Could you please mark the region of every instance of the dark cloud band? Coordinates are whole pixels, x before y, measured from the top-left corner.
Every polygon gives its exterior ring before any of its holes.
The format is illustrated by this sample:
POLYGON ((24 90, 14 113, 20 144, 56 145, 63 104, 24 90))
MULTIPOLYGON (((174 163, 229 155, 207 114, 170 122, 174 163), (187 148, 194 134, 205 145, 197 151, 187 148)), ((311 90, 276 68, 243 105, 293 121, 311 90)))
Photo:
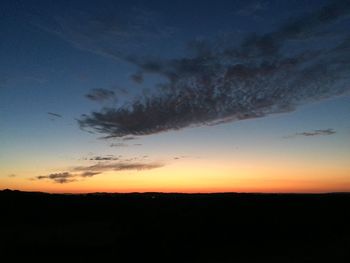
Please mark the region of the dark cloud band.
POLYGON ((336 22, 341 18, 348 18, 350 13, 350 1, 332 1, 330 4, 315 12, 288 23, 276 31, 263 35, 256 35, 246 38, 239 47, 214 48, 209 44, 194 45, 197 54, 192 56, 170 60, 133 58, 131 61, 139 66, 138 74, 156 73, 167 78, 168 82, 163 84, 157 93, 132 101, 130 105, 119 108, 106 108, 83 117, 78 121, 81 127, 93 129, 110 137, 121 137, 133 135, 145 135, 197 125, 216 124, 223 122, 262 117, 269 114, 293 111, 298 105, 339 95, 350 91, 350 59, 349 36, 347 32, 337 33, 330 44, 323 36, 328 32, 320 32, 327 29, 331 35, 336 22), (314 45, 315 41, 326 41, 322 45, 314 45))
MULTIPOLYGON (((154 14, 140 10, 135 10, 125 17, 126 21, 118 21, 117 16, 95 18, 87 14, 55 17, 53 25, 39 27, 64 39, 78 48, 134 64, 137 68, 131 79, 141 85, 149 72, 166 78, 167 82, 160 84, 159 90, 135 99, 123 106, 113 108, 109 107, 81 117, 79 123, 81 127, 90 128, 106 135, 105 137, 120 137, 136 135, 145 135, 199 125, 213 125, 225 122, 260 117, 279 112, 290 112, 301 104, 316 101, 346 93, 350 88, 350 38, 348 30, 349 25, 350 5, 349 0, 333 0, 318 10, 290 21, 275 31, 259 35, 250 35, 237 45, 235 41, 222 44, 220 40, 198 41, 191 42, 192 55, 172 59, 148 58, 144 54, 154 54, 154 47, 159 47, 159 41, 164 41, 164 37, 171 35, 171 28, 162 27, 154 14)), ((112 95, 105 90, 97 89, 86 96, 94 101, 104 101, 112 95)), ((240 12, 241 15, 253 13, 267 7, 255 4, 240 12)))
POLYGON ((298 105, 343 94, 350 91, 350 40, 348 31, 335 30, 340 19, 348 19, 350 14, 350 1, 333 1, 315 12, 286 24, 276 31, 262 35, 254 35, 247 38, 238 46, 227 46, 223 48, 215 48, 215 43, 201 43, 193 46, 196 54, 183 58, 167 60, 130 57, 129 61, 139 66, 138 74, 156 73, 168 79, 157 92, 134 100, 127 106, 116 108, 103 108, 101 111, 82 116, 78 123, 84 128, 90 128, 109 137, 117 137, 147 135, 191 126, 219 124, 223 122, 262 117, 270 114, 293 111, 298 105), (331 44, 325 36, 333 35, 331 44))

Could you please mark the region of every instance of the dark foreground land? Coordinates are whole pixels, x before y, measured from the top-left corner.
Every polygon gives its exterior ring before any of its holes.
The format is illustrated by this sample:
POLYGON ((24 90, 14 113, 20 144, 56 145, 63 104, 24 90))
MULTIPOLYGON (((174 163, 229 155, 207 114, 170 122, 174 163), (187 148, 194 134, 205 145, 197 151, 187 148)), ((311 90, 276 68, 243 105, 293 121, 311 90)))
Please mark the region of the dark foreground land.
POLYGON ((295 195, 261 194, 166 194, 155 193, 135 194, 106 194, 64 195, 22 192, 5 190, 0 192, 0 240, 0 262, 26 262, 33 259, 49 262, 216 262, 282 262, 350 262, 350 194, 295 195))

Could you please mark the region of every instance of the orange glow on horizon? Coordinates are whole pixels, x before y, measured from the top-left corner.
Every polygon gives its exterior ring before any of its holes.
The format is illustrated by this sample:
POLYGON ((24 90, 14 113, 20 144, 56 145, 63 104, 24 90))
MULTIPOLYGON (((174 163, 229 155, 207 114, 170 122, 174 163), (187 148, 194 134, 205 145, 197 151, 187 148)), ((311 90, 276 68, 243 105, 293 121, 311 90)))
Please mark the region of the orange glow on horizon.
POLYGON ((232 192, 259 192, 263 193, 272 192, 276 193, 331 192, 343 192, 350 191, 350 180, 348 176, 350 169, 345 167, 319 166, 306 165, 301 163, 283 162, 276 164, 272 162, 253 160, 249 161, 235 161, 225 160, 214 162, 208 162, 204 160, 187 160, 150 170, 135 171, 105 172, 88 179, 80 179, 75 182, 60 184, 45 180, 32 180, 37 174, 24 177, 1 178, 1 188, 17 189, 27 191, 38 191, 54 193, 78 193, 101 192, 117 192, 121 193, 134 192, 172 192, 195 193, 232 192))

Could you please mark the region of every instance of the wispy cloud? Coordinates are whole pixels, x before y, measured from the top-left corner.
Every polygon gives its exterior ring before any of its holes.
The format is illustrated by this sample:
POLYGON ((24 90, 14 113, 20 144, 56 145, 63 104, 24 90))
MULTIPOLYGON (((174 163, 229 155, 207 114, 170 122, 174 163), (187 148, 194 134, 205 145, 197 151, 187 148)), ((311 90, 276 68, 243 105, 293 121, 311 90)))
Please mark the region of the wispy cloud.
POLYGON ((296 135, 307 136, 312 136, 327 135, 331 135, 336 133, 336 131, 332 129, 326 129, 324 130, 316 130, 309 132, 296 133, 298 134, 296 135))
POLYGON ((216 40, 201 43, 193 48, 194 54, 186 57, 171 59, 150 59, 134 56, 128 60, 138 66, 138 74, 157 74, 167 78, 167 82, 160 85, 160 89, 150 95, 134 99, 129 105, 116 108, 106 108, 81 117, 79 123, 81 127, 89 128, 107 135, 105 138, 147 135, 172 130, 176 130, 191 126, 218 124, 252 118, 257 118, 276 113, 293 111, 299 105, 343 94, 350 91, 350 33, 343 27, 337 27, 339 19, 349 19, 350 11, 350 1, 338 0, 329 3, 317 11, 290 21, 275 31, 261 35, 252 35, 243 40, 240 45, 227 45, 218 49, 216 40), (326 30, 330 34, 324 38, 326 30))
POLYGON ((56 183, 61 183, 59 184, 74 182, 75 180, 76 175, 68 172, 64 172, 60 173, 55 173, 47 175, 41 176, 37 176, 36 179, 39 180, 48 179, 53 181, 56 183))
POLYGON ((176 156, 172 158, 175 160, 177 160, 187 158, 187 156, 176 156))
POLYGON ((92 176, 100 174, 100 172, 93 172, 88 171, 84 172, 78 175, 81 177, 92 177, 92 176))
POLYGON ((137 138, 133 136, 127 136, 123 138, 123 142, 124 141, 136 140, 137 138))
POLYGON ((86 97, 87 98, 93 101, 102 102, 112 99, 115 99, 115 92, 111 90, 103 89, 92 89, 89 93, 85 95, 86 97))
POLYGON ((114 162, 112 163, 100 162, 96 164, 88 166, 79 166, 71 168, 69 172, 54 173, 46 175, 37 176, 33 179, 40 180, 50 180, 56 183, 60 183, 61 184, 74 182, 80 179, 93 177, 94 176, 103 173, 103 172, 114 171, 137 170, 137 171, 155 169, 165 165, 161 163, 155 163, 132 162, 132 160, 126 160, 124 161, 114 162))
POLYGON ((128 147, 128 144, 124 143, 112 143, 111 142, 110 147, 128 147))
POLYGON ((60 114, 51 112, 47 112, 48 115, 59 118, 62 118, 62 115, 60 114))
POLYGON ((138 84, 142 84, 144 80, 143 75, 141 72, 137 72, 135 73, 130 76, 131 80, 132 80, 136 83, 138 84))
POLYGON ((89 160, 92 161, 106 161, 117 160, 121 159, 117 156, 93 156, 95 157, 90 157, 89 160))
POLYGON ((285 137, 283 138, 293 138, 299 136, 311 137, 315 136, 319 136, 332 135, 336 133, 337 132, 333 129, 329 129, 331 128, 327 129, 321 129, 310 131, 299 132, 285 137))
POLYGON ((119 162, 117 163, 107 163, 109 164, 103 163, 99 163, 94 165, 88 166, 82 166, 76 167, 75 166, 74 171, 85 172, 87 171, 92 172, 90 171, 96 172, 113 171, 134 170, 146 170, 158 168, 164 166, 163 164, 159 163, 149 163, 129 162, 119 162))

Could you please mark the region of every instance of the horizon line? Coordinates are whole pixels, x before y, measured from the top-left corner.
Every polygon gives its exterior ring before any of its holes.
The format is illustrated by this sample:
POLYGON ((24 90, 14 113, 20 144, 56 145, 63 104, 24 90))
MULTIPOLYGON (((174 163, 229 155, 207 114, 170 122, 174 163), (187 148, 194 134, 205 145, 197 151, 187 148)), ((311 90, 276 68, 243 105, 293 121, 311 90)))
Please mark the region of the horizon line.
POLYGON ((224 191, 226 192, 158 192, 148 191, 142 192, 138 191, 128 192, 83 192, 79 193, 69 192, 55 192, 33 191, 28 191, 13 189, 6 188, 4 189, 0 189, 0 192, 11 192, 34 193, 38 193, 54 195, 77 195, 102 194, 111 195, 115 194, 116 195, 121 194, 119 195, 144 194, 160 194, 169 195, 173 194, 190 195, 204 195, 227 194, 237 194, 258 195, 318 195, 341 194, 350 194, 350 191, 346 192, 345 191, 333 192, 230 192, 224 191))

